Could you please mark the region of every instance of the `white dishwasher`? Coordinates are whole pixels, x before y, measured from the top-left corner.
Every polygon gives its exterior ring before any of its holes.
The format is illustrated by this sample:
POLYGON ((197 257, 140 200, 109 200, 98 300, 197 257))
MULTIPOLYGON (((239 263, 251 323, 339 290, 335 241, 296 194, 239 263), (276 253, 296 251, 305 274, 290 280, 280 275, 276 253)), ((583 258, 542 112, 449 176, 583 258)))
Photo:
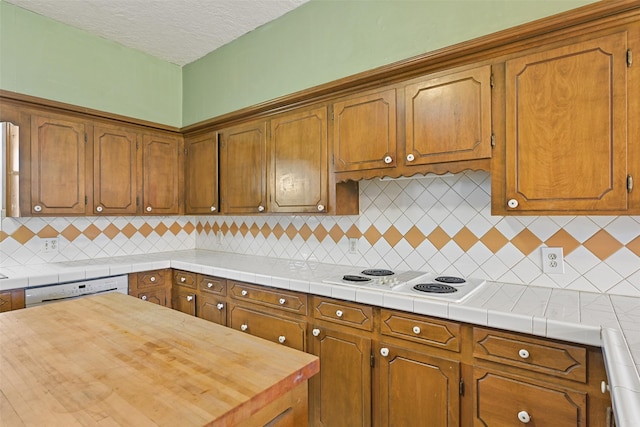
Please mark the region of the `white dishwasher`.
POLYGON ((128 275, 115 276, 74 282, 40 286, 32 288, 25 289, 25 307, 27 308, 39 305, 63 301, 98 294, 116 292, 128 294, 128 275))

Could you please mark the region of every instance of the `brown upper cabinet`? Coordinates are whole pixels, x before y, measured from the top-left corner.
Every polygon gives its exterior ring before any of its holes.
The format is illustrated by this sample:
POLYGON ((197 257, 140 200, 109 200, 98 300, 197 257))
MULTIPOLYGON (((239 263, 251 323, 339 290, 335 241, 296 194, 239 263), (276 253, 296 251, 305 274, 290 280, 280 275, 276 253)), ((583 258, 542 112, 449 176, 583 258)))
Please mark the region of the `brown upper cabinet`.
POLYGON ((217 213, 219 209, 218 190, 218 151, 217 134, 211 131, 201 135, 185 137, 185 214, 208 214, 217 213))
POLYGON ((180 198, 182 169, 180 165, 182 160, 180 138, 162 135, 144 134, 143 141, 143 214, 152 215, 180 214, 180 198))
POLYGON ((400 83, 377 92, 367 92, 361 95, 344 99, 333 104, 333 166, 339 180, 355 180, 386 176, 396 177, 435 172, 458 171, 467 168, 488 170, 492 153, 492 94, 491 86, 492 72, 491 65, 485 64, 480 66, 459 68, 431 74, 400 83))
POLYGON ((271 197, 270 210, 274 212, 286 212, 290 213, 305 212, 326 212, 327 208, 328 174, 327 151, 328 146, 327 131, 327 110, 325 106, 314 110, 284 115, 271 120, 270 165, 270 191, 271 197))
POLYGON ((222 130, 219 132, 220 144, 220 192, 222 212, 227 214, 250 213, 257 213, 266 212, 267 204, 266 146, 267 140, 267 126, 265 121, 257 121, 222 130))
POLYGON ((71 118, 40 114, 32 114, 31 118, 31 138, 30 142, 31 162, 31 200, 29 212, 33 215, 84 215, 91 181, 87 179, 89 167, 87 164, 90 158, 87 152, 87 125, 84 121, 71 118))
POLYGON ((406 148, 404 165, 423 165, 464 160, 471 160, 491 157, 491 65, 458 72, 449 72, 430 77, 405 86, 405 118, 406 148))
POLYGON ((100 125, 95 125, 93 132, 93 165, 93 187, 94 203, 93 210, 95 214, 110 215, 128 215, 136 214, 137 210, 139 169, 140 165, 138 144, 140 136, 136 130, 120 126, 100 125))
POLYGON ((507 59, 505 65, 505 129, 504 160, 495 164, 493 213, 545 214, 612 213, 627 211, 630 202, 633 172, 638 173, 638 165, 631 161, 638 153, 638 146, 632 146, 629 132, 637 132, 638 96, 630 96, 629 89, 637 86, 638 74, 631 66, 628 50, 633 44, 638 45, 640 38, 637 25, 632 31, 625 27, 567 41, 544 48, 537 48, 521 56, 507 59))
POLYGON ((396 166, 397 144, 396 90, 393 88, 360 95, 333 103, 333 155, 334 171, 339 172, 391 168, 396 166))

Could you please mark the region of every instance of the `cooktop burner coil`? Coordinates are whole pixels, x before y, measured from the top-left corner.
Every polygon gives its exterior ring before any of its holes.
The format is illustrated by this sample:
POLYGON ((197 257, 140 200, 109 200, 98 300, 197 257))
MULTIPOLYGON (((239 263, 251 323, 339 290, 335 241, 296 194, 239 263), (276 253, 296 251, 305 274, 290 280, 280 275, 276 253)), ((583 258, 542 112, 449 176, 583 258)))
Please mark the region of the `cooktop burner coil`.
POLYGON ((428 293, 436 293, 440 294, 453 293, 458 291, 458 289, 452 286, 444 284, 438 283, 422 283, 412 286, 417 291, 428 293))
POLYGON ((372 276, 390 276, 395 274, 393 271, 385 269, 366 269, 361 272, 361 274, 372 276))
POLYGON ((355 282, 367 282, 373 280, 371 279, 363 276, 353 275, 344 275, 343 278, 344 281, 355 282))
POLYGON ((439 276, 434 279, 435 281, 443 283, 454 284, 461 284, 466 283, 466 280, 462 278, 453 276, 439 276))

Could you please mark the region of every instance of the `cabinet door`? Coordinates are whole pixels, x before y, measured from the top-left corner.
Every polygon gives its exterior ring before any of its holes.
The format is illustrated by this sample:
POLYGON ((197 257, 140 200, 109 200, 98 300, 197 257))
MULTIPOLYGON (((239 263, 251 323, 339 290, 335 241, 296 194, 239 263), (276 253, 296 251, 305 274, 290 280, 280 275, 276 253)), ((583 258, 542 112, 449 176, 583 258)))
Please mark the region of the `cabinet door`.
POLYGON ((221 146, 220 182, 221 204, 223 212, 228 214, 241 213, 257 213, 266 211, 266 123, 261 121, 248 124, 224 130, 219 133, 221 146))
POLYGON ((331 329, 321 326, 314 326, 310 345, 312 353, 320 358, 321 369, 319 373, 310 379, 309 385, 310 395, 310 426, 341 427, 371 426, 371 340, 358 331, 351 333, 331 329))
POLYGON ((95 125, 94 130, 93 146, 94 176, 93 184, 94 192, 93 214, 113 215, 136 214, 137 209, 139 166, 138 135, 135 131, 121 127, 101 125, 95 125))
POLYGON ((217 135, 212 132, 197 136, 185 138, 185 150, 186 154, 185 163, 185 214, 209 214, 218 212, 218 152, 217 135))
POLYGON ((387 168, 396 166, 397 137, 396 132, 396 95, 395 88, 346 100, 333 103, 333 144, 334 168, 335 172, 387 168))
POLYGON ((585 393, 547 386, 494 373, 476 369, 474 373, 475 392, 474 413, 474 426, 490 426, 519 427, 529 423, 536 426, 577 427, 587 425, 586 415, 587 405, 587 397, 585 393))
POLYGON ((87 197, 87 179, 86 174, 88 157, 86 147, 86 131, 84 122, 37 115, 33 114, 31 118, 31 211, 32 215, 81 215, 85 213, 87 197))
POLYGON ((418 165, 485 158, 491 157, 491 66, 483 67, 449 74, 414 83, 405 87, 406 141, 406 165, 418 165))
POLYGON ((201 292, 197 297, 197 317, 225 326, 226 326, 226 303, 224 299, 219 296, 207 294, 208 293, 201 292))
MULTIPOLYGON (((460 363, 436 357, 423 353, 381 344, 375 361, 380 361, 377 371, 377 392, 376 410, 381 426, 421 427, 427 425, 431 427, 459 426, 460 422, 460 397, 459 393, 460 373, 460 363)), ((487 424, 497 426, 502 424, 487 424)))
POLYGON ((195 316, 196 314, 196 295, 194 290, 185 287, 179 286, 174 286, 172 290, 172 308, 181 312, 195 316))
POLYGON ((180 141, 178 137, 154 135, 144 135, 143 140, 143 214, 152 215, 179 214, 179 209, 180 161, 180 141))
POLYGON ((506 204, 511 211, 564 210, 605 210, 627 209, 627 158, 627 89, 626 84, 627 62, 627 33, 621 32, 513 59, 506 62, 506 204))
POLYGON ((275 212, 326 212, 327 206, 327 192, 328 188, 327 179, 327 119, 326 106, 311 111, 284 116, 271 120, 271 142, 270 146, 271 158, 270 164, 271 200, 270 209, 275 212))

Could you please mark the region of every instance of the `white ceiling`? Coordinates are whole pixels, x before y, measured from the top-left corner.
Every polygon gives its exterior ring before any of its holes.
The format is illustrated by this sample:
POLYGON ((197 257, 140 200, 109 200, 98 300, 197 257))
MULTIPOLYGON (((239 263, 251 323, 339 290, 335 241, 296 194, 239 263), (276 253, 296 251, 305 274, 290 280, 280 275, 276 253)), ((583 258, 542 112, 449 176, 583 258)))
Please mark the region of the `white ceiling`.
POLYGON ((191 62, 268 22, 274 20, 310 0, 3 0, 9 3, 129 47, 142 51, 159 58, 182 66, 191 62))

